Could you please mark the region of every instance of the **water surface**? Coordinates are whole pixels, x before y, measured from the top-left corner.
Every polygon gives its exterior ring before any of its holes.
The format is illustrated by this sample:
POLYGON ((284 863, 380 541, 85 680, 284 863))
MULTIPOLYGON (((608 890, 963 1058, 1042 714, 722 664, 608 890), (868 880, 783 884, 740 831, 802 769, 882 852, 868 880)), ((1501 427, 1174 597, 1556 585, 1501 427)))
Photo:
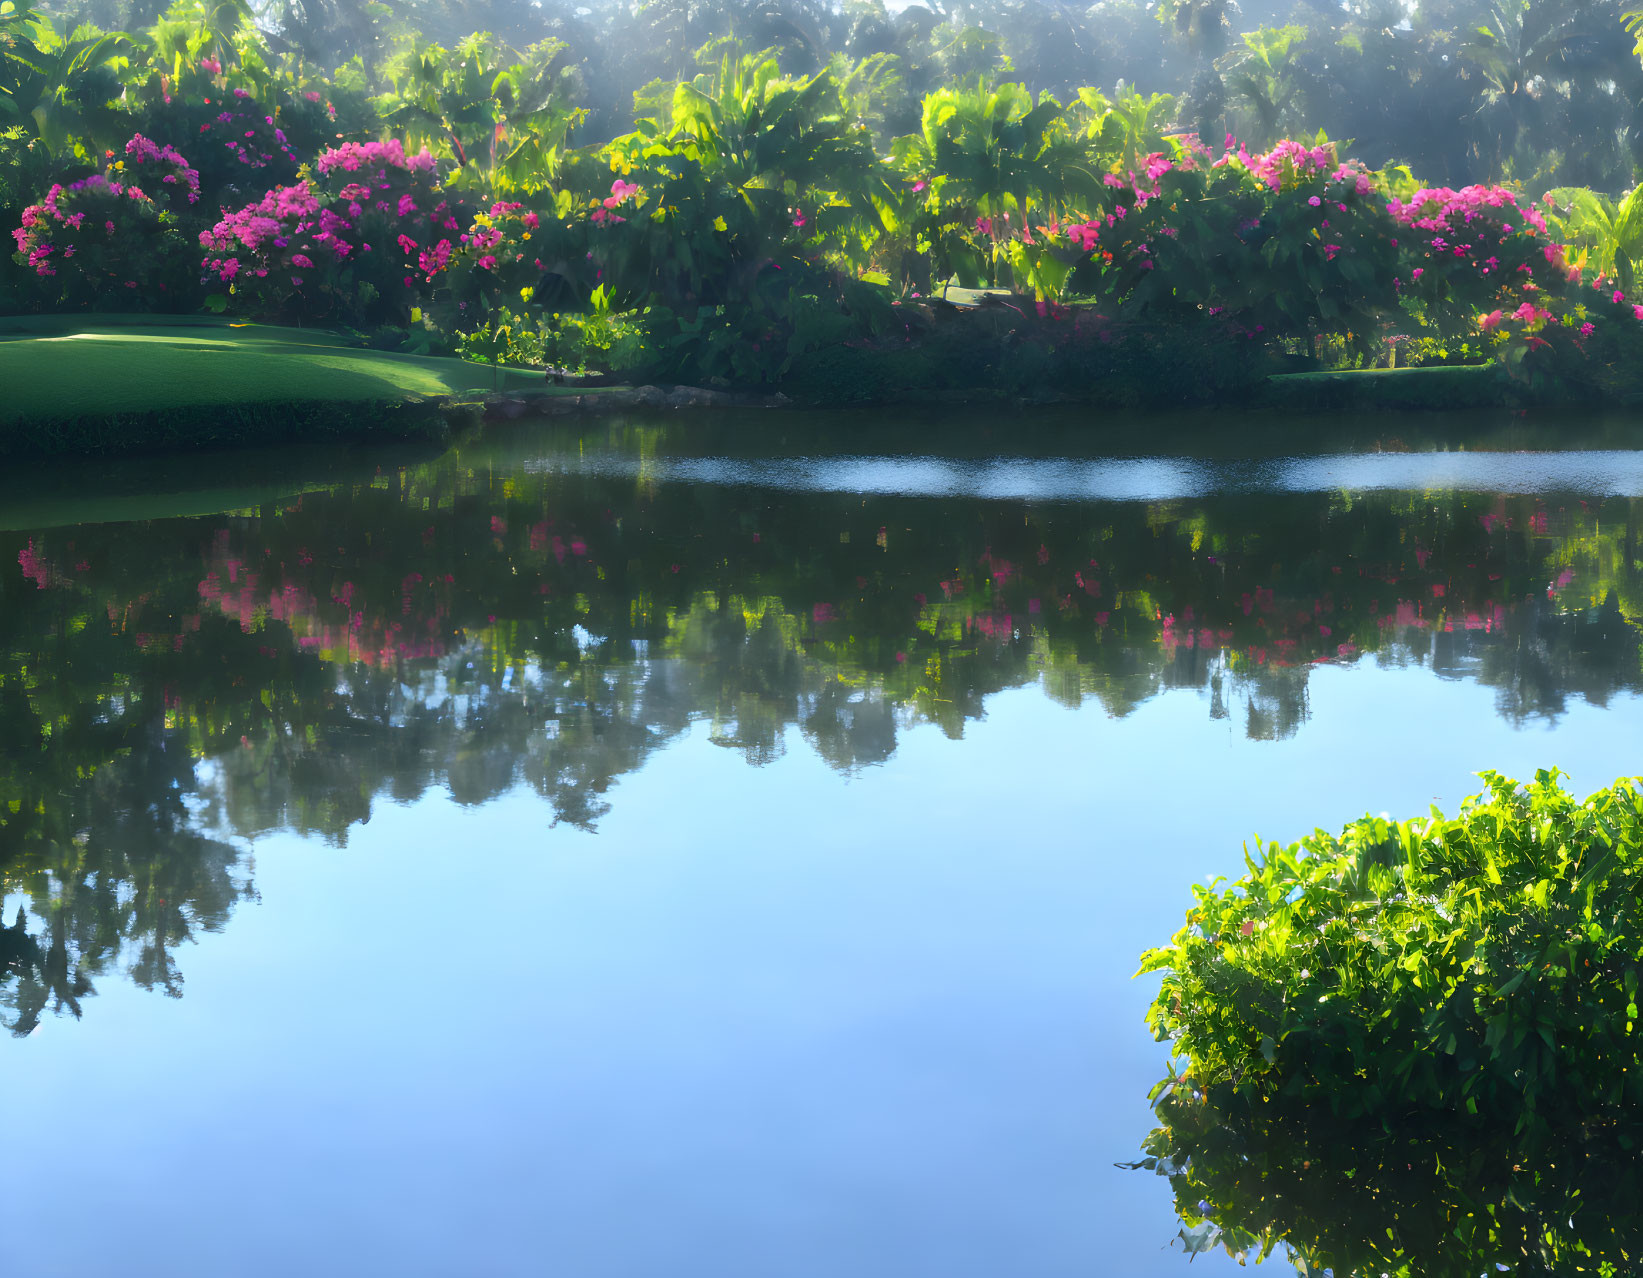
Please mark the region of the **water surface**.
POLYGON ((1240 872, 1243 840, 1457 803, 1481 768, 1563 767, 1583 791, 1643 768, 1637 531, 1643 458, 1629 423, 1465 422, 1416 439, 1407 422, 1349 424, 1323 452, 1292 428, 1248 433, 1079 423, 843 424, 777 417, 512 428, 434 459, 384 453, 240 460, 203 483, 145 466, 0 488, 0 885, 6 900, 0 1010, 23 1183, 9 1190, 18 1273, 53 1274, 1074 1275, 1183 1273, 1165 1182, 1118 1169, 1151 1125, 1145 1096, 1165 1057, 1145 1031, 1135 957, 1178 927, 1193 879, 1240 872))

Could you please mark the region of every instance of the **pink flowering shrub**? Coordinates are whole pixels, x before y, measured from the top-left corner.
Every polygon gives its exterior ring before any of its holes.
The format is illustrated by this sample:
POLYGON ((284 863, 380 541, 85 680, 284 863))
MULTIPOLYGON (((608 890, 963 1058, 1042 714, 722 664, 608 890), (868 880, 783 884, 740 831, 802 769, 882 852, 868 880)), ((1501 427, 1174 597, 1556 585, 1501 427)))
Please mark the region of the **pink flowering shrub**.
POLYGON ((1076 218, 1022 229, 1009 255, 1018 281, 1025 277, 1050 307, 1063 298, 1083 296, 1123 308, 1131 320, 1207 325, 1226 336, 1265 343, 1302 334, 1329 334, 1366 346, 1381 318, 1397 312, 1395 236, 1369 173, 1352 162, 1341 163, 1332 145, 1282 141, 1265 154, 1253 155, 1230 139, 1219 159, 1194 139, 1177 140, 1172 154, 1148 155, 1138 170, 1105 174, 1101 197, 1076 218))
POLYGON ((1327 176, 1333 181, 1351 181, 1356 194, 1366 196, 1371 193, 1372 183, 1369 174, 1354 162, 1339 163, 1332 143, 1321 143, 1310 146, 1294 140, 1282 140, 1265 154, 1253 157, 1241 146, 1235 158, 1231 152, 1229 138, 1229 150, 1222 163, 1240 162, 1258 184, 1273 193, 1311 186, 1316 180, 1327 176))
POLYGON ((1219 158, 1194 136, 1171 139, 1170 150, 1133 158, 1066 202, 1059 217, 1027 208, 975 216, 944 198, 945 178, 922 179, 917 233, 936 260, 936 279, 950 271, 963 284, 1007 284, 1034 295, 1040 313, 1052 317, 1068 299, 1088 299, 1128 323, 1206 324, 1227 336, 1268 342, 1316 332, 1367 343, 1381 316, 1396 312, 1394 237, 1369 172, 1339 158, 1333 144, 1284 141, 1258 156, 1231 140, 1219 158))
MULTIPOLYGON (((542 255, 547 241, 559 224, 519 202, 499 201, 475 215, 471 224, 457 238, 446 260, 448 266, 434 301, 441 322, 460 328, 505 306, 528 305, 546 269, 542 255)), ((564 251, 549 254, 551 266, 564 251)))
POLYGON ((356 324, 405 323, 410 309, 447 268, 463 230, 465 210, 441 193, 432 155, 425 151, 408 156, 397 139, 386 142, 350 143, 322 152, 315 164, 317 177, 270 190, 262 199, 227 215, 200 235, 206 278, 226 290, 235 309, 266 315, 308 319, 333 318, 356 324))
POLYGON ((1463 331, 1474 325, 1511 368, 1522 366, 1584 381, 1606 381, 1605 367, 1635 361, 1643 351, 1643 314, 1610 280, 1594 279, 1589 290, 1564 247, 1553 239, 1544 215, 1532 202, 1505 187, 1477 185, 1461 189, 1423 188, 1405 201, 1391 200, 1386 211, 1399 228, 1410 268, 1398 282, 1408 310, 1438 331, 1463 331))
MULTIPOLYGON (((618 178, 612 183, 610 195, 597 202, 589 214, 589 221, 596 226, 620 224, 628 220, 616 211, 630 199, 642 194, 641 186, 618 178)), ((792 224, 797 228, 801 228, 806 224, 802 212, 796 212, 792 224)))
POLYGON ((20 226, 11 231, 17 258, 32 277, 37 303, 46 309, 89 309, 116 310, 189 308, 194 302, 192 256, 176 212, 197 198, 196 175, 182 156, 139 135, 128 144, 125 158, 107 171, 67 184, 52 184, 42 200, 23 209, 20 226))
POLYGON ((1005 215, 975 218, 964 239, 1001 280, 1038 293, 1040 314, 1053 317, 1066 298, 1090 298, 1128 323, 1207 324, 1225 335, 1262 344, 1331 341, 1331 349, 1373 358, 1385 332, 1414 323, 1460 353, 1467 338, 1479 339, 1513 366, 1533 352, 1536 368, 1574 378, 1597 375, 1583 360, 1603 366, 1624 363, 1622 348, 1643 347, 1643 299, 1627 299, 1611 280, 1581 294, 1580 273, 1550 236, 1544 214, 1506 188, 1427 189, 1405 200, 1383 198, 1373 175, 1354 162, 1341 160, 1332 144, 1287 140, 1255 155, 1230 138, 1219 159, 1190 141, 1176 141, 1173 153, 1147 156, 1134 170, 1104 174, 1099 195, 1073 216, 1026 225, 1005 215))
POLYGON ((1420 189, 1407 201, 1392 199, 1386 213, 1398 227, 1408 267, 1397 283, 1410 309, 1425 322, 1440 327, 1465 329, 1474 316, 1489 313, 1501 318, 1483 329, 1494 333, 1504 321, 1538 332, 1547 318, 1544 306, 1531 305, 1562 294, 1570 280, 1561 246, 1551 241, 1543 214, 1504 186, 1470 186, 1457 191, 1446 188, 1420 189))
POLYGON ((214 213, 219 205, 294 179, 303 157, 282 126, 279 106, 243 87, 228 88, 221 85, 222 76, 185 75, 182 85, 166 83, 163 97, 142 114, 146 135, 176 146, 192 158, 197 169, 203 212, 214 213))
POLYGON ((124 147, 125 161, 124 173, 127 182, 138 185, 166 210, 179 215, 187 213, 200 201, 200 175, 174 147, 160 145, 138 133, 124 147))

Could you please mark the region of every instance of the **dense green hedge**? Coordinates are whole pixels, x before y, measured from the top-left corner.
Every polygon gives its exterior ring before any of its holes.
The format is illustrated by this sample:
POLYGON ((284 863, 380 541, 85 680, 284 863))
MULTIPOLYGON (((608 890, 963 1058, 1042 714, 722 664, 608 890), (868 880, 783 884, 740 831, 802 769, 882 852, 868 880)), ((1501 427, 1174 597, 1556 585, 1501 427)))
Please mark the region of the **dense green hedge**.
POLYGON ((1643 795, 1628 781, 1579 803, 1559 786, 1557 772, 1542 772, 1527 786, 1486 772, 1487 793, 1465 802, 1459 815, 1397 822, 1372 818, 1247 857, 1248 873, 1235 884, 1195 887, 1196 904, 1169 946, 1147 952, 1141 971, 1166 973, 1148 1023, 1185 1063, 1154 1090, 1157 1128, 1141 1164, 1171 1177, 1188 1250, 1268 1251, 1282 1243, 1306 1272, 1426 1274, 1636 1272, 1643 1241, 1638 1155, 1643 1146, 1643 1026, 1638 993, 1643 960, 1643 795))

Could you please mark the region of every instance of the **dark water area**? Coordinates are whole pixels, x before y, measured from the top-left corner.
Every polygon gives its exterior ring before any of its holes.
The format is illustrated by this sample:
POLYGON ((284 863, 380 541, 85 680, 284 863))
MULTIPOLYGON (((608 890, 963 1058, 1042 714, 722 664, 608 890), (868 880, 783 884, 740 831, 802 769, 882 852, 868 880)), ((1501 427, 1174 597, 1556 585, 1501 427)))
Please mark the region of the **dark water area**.
POLYGON ((13 1152, 30 1174, 6 1190, 11 1218, 60 1224, 10 1232, 18 1274, 1066 1275, 1182 1273, 1166 1182, 1112 1165, 1135 1156, 1167 1051, 1148 1036, 1136 956, 1180 927, 1195 879, 1242 872, 1244 841, 1458 804, 1483 769, 1563 768, 1581 792, 1643 770, 1642 434, 1633 423, 1514 418, 1272 425, 1222 420, 1115 423, 1093 440, 1087 420, 874 421, 772 417, 511 426, 438 457, 383 452, 133 464, 0 479, 0 1016, 13 1152))

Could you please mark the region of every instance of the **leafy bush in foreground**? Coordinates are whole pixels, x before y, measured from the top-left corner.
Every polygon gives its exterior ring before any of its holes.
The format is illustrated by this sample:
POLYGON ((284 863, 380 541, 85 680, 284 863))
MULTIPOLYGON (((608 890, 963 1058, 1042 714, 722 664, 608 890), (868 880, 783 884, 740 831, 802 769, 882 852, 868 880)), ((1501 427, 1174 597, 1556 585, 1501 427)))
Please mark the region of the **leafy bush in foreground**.
POLYGON ((1196 904, 1170 945, 1144 954, 1142 972, 1166 972, 1148 1023, 1186 1064, 1154 1089, 1158 1127, 1140 1164, 1170 1176, 1190 1252, 1221 1246, 1237 1256, 1285 1245, 1304 1272, 1425 1274, 1633 1272, 1642 1245, 1643 1027, 1638 991, 1643 959, 1643 794, 1627 781, 1578 803, 1544 770, 1528 786, 1485 772, 1487 794, 1467 800, 1458 816, 1395 822, 1365 817, 1334 836, 1320 832, 1287 847, 1271 844, 1236 885, 1195 887, 1196 904))

